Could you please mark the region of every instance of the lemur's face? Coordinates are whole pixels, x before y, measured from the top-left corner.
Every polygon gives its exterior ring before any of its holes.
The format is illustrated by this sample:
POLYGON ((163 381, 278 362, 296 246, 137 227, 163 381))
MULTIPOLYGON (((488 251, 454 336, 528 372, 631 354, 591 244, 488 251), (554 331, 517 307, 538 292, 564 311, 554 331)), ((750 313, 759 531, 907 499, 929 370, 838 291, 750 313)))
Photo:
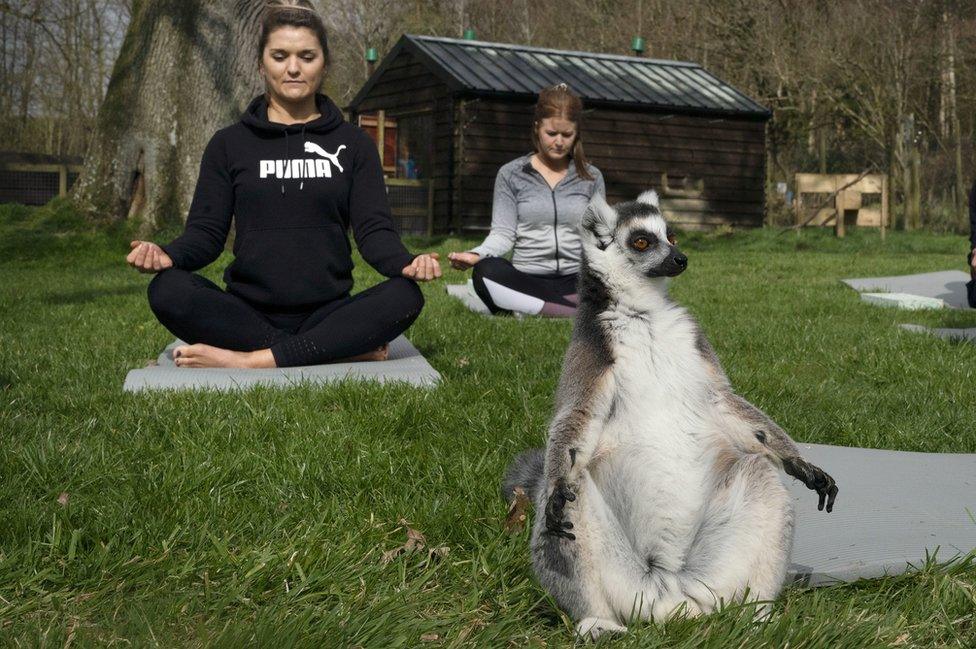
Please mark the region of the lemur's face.
POLYGON ((637 200, 610 207, 602 199, 593 201, 583 218, 583 228, 593 235, 591 242, 602 250, 615 252, 621 255, 642 275, 648 277, 673 277, 687 269, 688 258, 677 247, 673 233, 663 218, 655 192, 645 192, 637 200))
POLYGON ((688 258, 677 248, 674 236, 657 207, 640 202, 635 201, 616 205, 618 221, 614 236, 614 242, 641 273, 648 277, 676 276, 687 268, 688 258))

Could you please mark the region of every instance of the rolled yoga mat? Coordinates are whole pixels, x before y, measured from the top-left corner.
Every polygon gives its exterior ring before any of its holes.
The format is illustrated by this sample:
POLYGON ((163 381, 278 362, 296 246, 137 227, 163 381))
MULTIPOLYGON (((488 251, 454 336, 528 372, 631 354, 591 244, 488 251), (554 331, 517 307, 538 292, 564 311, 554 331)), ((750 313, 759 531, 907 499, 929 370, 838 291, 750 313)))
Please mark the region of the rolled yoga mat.
POLYGON ((913 332, 924 333, 955 342, 963 341, 976 343, 976 328, 943 328, 927 327, 922 325, 905 323, 900 325, 900 328, 913 332))
POLYGON ((920 453, 808 444, 799 444, 804 458, 822 468, 836 480, 839 490, 833 512, 817 511, 817 494, 786 475, 785 481, 794 500, 796 527, 789 574, 794 581, 812 586, 899 574, 924 564, 927 555, 934 555, 941 563, 976 550, 976 454, 920 453))
POLYGON ((899 293, 941 299, 949 306, 955 308, 968 308, 966 285, 970 278, 968 273, 961 271, 942 271, 920 274, 887 277, 844 279, 843 283, 860 292, 882 291, 889 293, 899 293))
POLYGON ((475 291, 471 279, 465 284, 450 284, 446 285, 446 292, 452 297, 458 300, 467 308, 475 313, 484 314, 490 314, 490 311, 475 291))
POLYGON ((403 335, 389 343, 389 360, 378 362, 351 362, 297 367, 262 369, 198 368, 178 368, 173 364, 172 350, 183 342, 178 340, 167 346, 157 359, 157 365, 131 370, 126 377, 123 389, 131 392, 147 390, 175 389, 184 390, 216 390, 220 391, 244 389, 260 385, 287 387, 304 383, 323 384, 346 379, 370 380, 380 382, 400 381, 421 387, 433 387, 440 379, 440 375, 403 335))

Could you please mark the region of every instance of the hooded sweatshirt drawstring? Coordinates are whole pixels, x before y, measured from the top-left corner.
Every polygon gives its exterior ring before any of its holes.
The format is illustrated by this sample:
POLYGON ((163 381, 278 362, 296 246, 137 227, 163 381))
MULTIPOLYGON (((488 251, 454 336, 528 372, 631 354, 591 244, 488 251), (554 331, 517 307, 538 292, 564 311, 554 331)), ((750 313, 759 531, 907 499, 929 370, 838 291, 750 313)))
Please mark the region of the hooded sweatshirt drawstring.
MULTIPOLYGON (((305 135, 306 123, 303 123, 301 128, 302 142, 302 151, 305 152, 305 145, 307 142, 305 135)), ((302 191, 304 184, 303 178, 300 183, 300 191, 302 191)))
MULTIPOLYGON (((285 152, 285 158, 286 164, 290 159, 290 151, 289 146, 288 131, 286 126, 284 129, 286 154, 285 152)), ((281 188, 281 192, 283 196, 285 193, 285 185, 282 177, 281 188)), ((284 177, 284 174, 281 175, 284 177)))
MULTIPOLYGON (((285 160, 290 161, 290 156, 289 137, 288 128, 287 125, 284 129, 286 154, 285 152, 285 160)), ((302 145, 302 151, 305 151, 305 145, 307 142, 305 131, 306 131, 306 123, 302 123, 301 129, 302 145)), ((281 189, 282 196, 285 194, 285 184, 282 178, 281 189)), ((304 183, 304 179, 301 179, 299 189, 303 192, 304 183)))

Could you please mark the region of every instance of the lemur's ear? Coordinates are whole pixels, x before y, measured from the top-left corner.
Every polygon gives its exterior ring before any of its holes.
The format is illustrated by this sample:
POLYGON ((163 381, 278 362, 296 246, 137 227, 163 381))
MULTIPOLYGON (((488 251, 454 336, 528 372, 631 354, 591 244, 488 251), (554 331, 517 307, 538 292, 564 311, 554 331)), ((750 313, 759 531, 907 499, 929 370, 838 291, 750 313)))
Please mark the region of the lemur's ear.
POLYGON ((658 193, 655 190, 651 189, 640 194, 636 200, 636 202, 651 206, 660 209, 658 193))
POLYGON ((618 218, 617 212, 612 208, 600 194, 594 194, 582 217, 580 226, 584 241, 588 241, 600 249, 605 250, 613 240, 613 232, 616 226, 618 218))

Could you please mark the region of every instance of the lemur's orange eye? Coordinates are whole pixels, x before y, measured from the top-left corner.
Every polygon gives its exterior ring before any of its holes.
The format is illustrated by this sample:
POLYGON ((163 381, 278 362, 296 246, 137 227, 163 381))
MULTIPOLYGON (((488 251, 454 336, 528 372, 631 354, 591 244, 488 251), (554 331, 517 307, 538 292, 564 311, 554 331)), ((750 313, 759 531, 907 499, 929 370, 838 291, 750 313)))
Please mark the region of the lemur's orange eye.
POLYGON ((677 244, 676 238, 672 232, 668 232, 667 235, 667 240, 669 244, 673 246, 677 244))
POLYGON ((650 243, 647 238, 643 237, 639 237, 633 241, 632 245, 636 250, 640 251, 644 251, 649 247, 650 243))

